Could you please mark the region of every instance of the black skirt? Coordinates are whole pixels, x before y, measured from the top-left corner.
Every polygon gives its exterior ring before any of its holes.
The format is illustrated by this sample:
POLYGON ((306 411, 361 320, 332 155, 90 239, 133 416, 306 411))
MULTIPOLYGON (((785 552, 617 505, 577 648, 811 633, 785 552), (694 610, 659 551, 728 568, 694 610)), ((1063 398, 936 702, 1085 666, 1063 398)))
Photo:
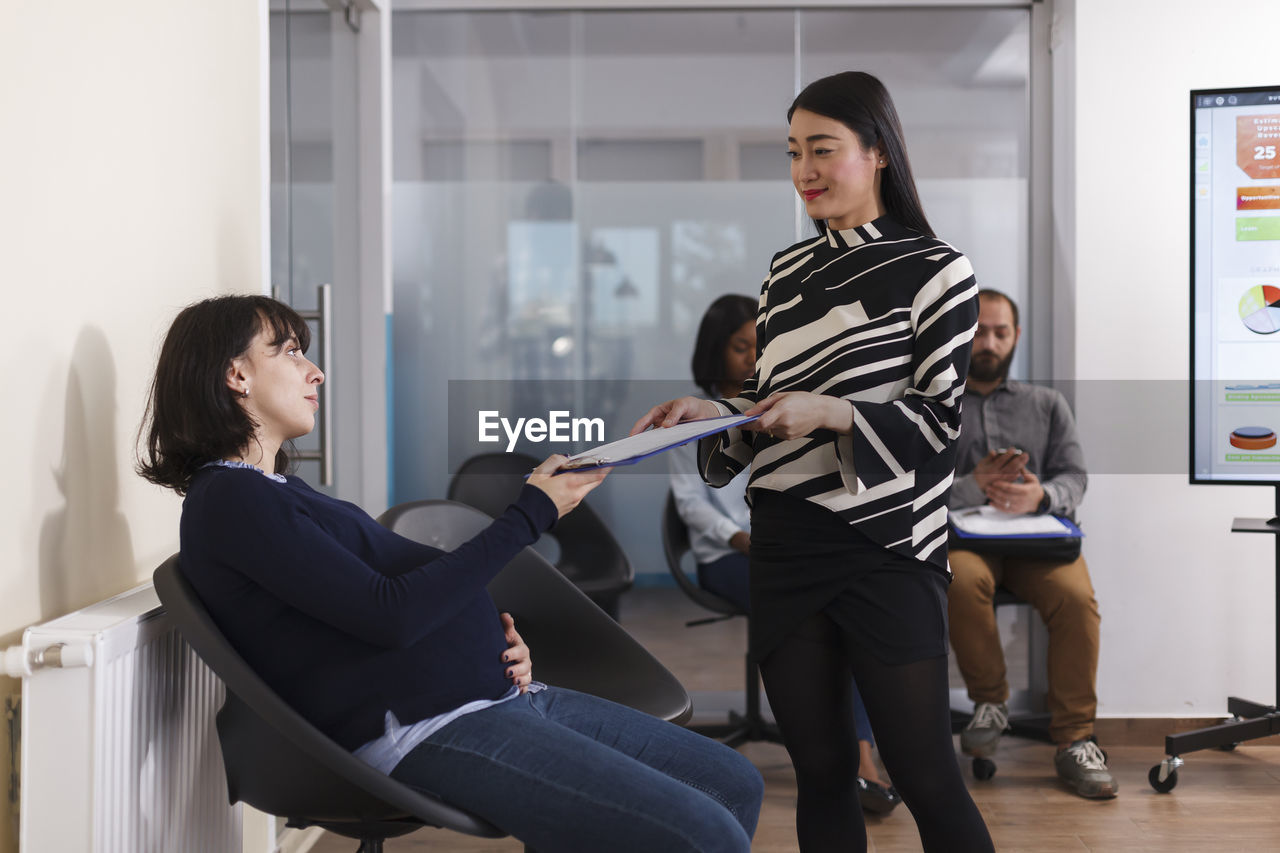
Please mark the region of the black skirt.
POLYGON ((762 660, 799 626, 817 613, 827 614, 839 628, 886 665, 898 665, 948 654, 947 575, 931 564, 895 553, 870 539, 828 509, 803 499, 771 490, 755 489, 752 493, 750 564, 750 644, 758 660, 762 660))

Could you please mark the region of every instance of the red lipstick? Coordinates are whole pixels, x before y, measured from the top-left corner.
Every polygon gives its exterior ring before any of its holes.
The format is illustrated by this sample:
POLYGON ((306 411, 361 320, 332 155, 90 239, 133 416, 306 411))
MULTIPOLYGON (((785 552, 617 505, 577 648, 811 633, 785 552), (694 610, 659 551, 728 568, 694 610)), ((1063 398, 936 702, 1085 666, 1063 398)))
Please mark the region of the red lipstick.
POLYGON ((826 191, 824 189, 809 189, 802 192, 803 197, 808 201, 814 199, 826 191))

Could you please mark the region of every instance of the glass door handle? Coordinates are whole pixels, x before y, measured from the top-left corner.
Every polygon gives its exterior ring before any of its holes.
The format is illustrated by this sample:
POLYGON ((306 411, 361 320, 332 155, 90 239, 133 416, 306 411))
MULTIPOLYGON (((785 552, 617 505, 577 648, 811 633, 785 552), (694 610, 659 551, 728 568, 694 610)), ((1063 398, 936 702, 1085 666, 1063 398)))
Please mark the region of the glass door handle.
MULTIPOLYGON (((320 419, 319 424, 319 450, 299 452, 295 457, 302 461, 318 461, 320 466, 320 483, 326 487, 334 484, 332 411, 330 403, 329 385, 327 381, 319 386, 318 393, 320 419)), ((322 284, 317 287, 317 310, 297 312, 304 320, 317 322, 317 335, 320 354, 319 368, 328 375, 332 365, 332 284, 322 284)))

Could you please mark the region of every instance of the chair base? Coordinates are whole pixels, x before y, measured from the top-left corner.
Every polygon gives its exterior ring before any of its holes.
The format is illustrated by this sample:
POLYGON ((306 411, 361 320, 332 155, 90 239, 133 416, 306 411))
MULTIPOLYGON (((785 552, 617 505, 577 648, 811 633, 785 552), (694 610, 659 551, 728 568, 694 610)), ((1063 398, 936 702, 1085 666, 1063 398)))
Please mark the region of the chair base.
MULTIPOLYGON (((1054 742, 1049 733, 1050 715, 1045 713, 1011 713, 1008 720, 1010 728, 1005 734, 1048 743, 1054 742)), ((958 734, 966 727, 972 715, 972 713, 951 708, 951 725, 953 734, 958 734)))
POLYGON ((762 742, 785 743, 777 725, 764 719, 761 709, 759 666, 750 651, 744 658, 746 679, 745 698, 745 713, 729 710, 727 723, 690 725, 686 728, 717 740, 733 749, 745 742, 762 742))
POLYGON ((1049 735, 1050 715, 1043 713, 1027 713, 1029 714, 1013 715, 1009 718, 1010 729, 1009 734, 1018 737, 1052 743, 1054 739, 1049 735))
POLYGON ((776 725, 763 719, 760 715, 750 716, 730 711, 728 723, 691 725, 685 728, 714 739, 732 748, 748 742, 761 742, 784 743, 780 731, 776 725))
POLYGON ((412 818, 407 818, 400 820, 396 819, 355 822, 339 821, 330 821, 288 820, 285 825, 298 829, 304 829, 315 826, 337 835, 361 841, 356 853, 383 853, 385 839, 407 835, 430 824, 412 818))

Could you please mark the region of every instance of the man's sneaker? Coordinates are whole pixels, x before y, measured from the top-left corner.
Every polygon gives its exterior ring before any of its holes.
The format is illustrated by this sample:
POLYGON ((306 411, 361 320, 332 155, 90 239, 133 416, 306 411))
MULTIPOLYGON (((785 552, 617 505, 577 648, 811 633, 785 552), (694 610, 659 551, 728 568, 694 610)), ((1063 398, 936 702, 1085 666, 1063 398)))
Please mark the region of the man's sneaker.
POLYGON ((983 702, 977 704, 972 718, 960 735, 961 751, 967 755, 984 758, 989 758, 993 756, 1003 732, 1009 729, 1007 704, 1003 703, 991 703, 983 702))
POLYGON ((1082 797, 1104 799, 1115 797, 1119 786, 1107 767, 1105 755, 1092 738, 1074 741, 1069 747, 1055 754, 1054 763, 1058 777, 1082 797))

